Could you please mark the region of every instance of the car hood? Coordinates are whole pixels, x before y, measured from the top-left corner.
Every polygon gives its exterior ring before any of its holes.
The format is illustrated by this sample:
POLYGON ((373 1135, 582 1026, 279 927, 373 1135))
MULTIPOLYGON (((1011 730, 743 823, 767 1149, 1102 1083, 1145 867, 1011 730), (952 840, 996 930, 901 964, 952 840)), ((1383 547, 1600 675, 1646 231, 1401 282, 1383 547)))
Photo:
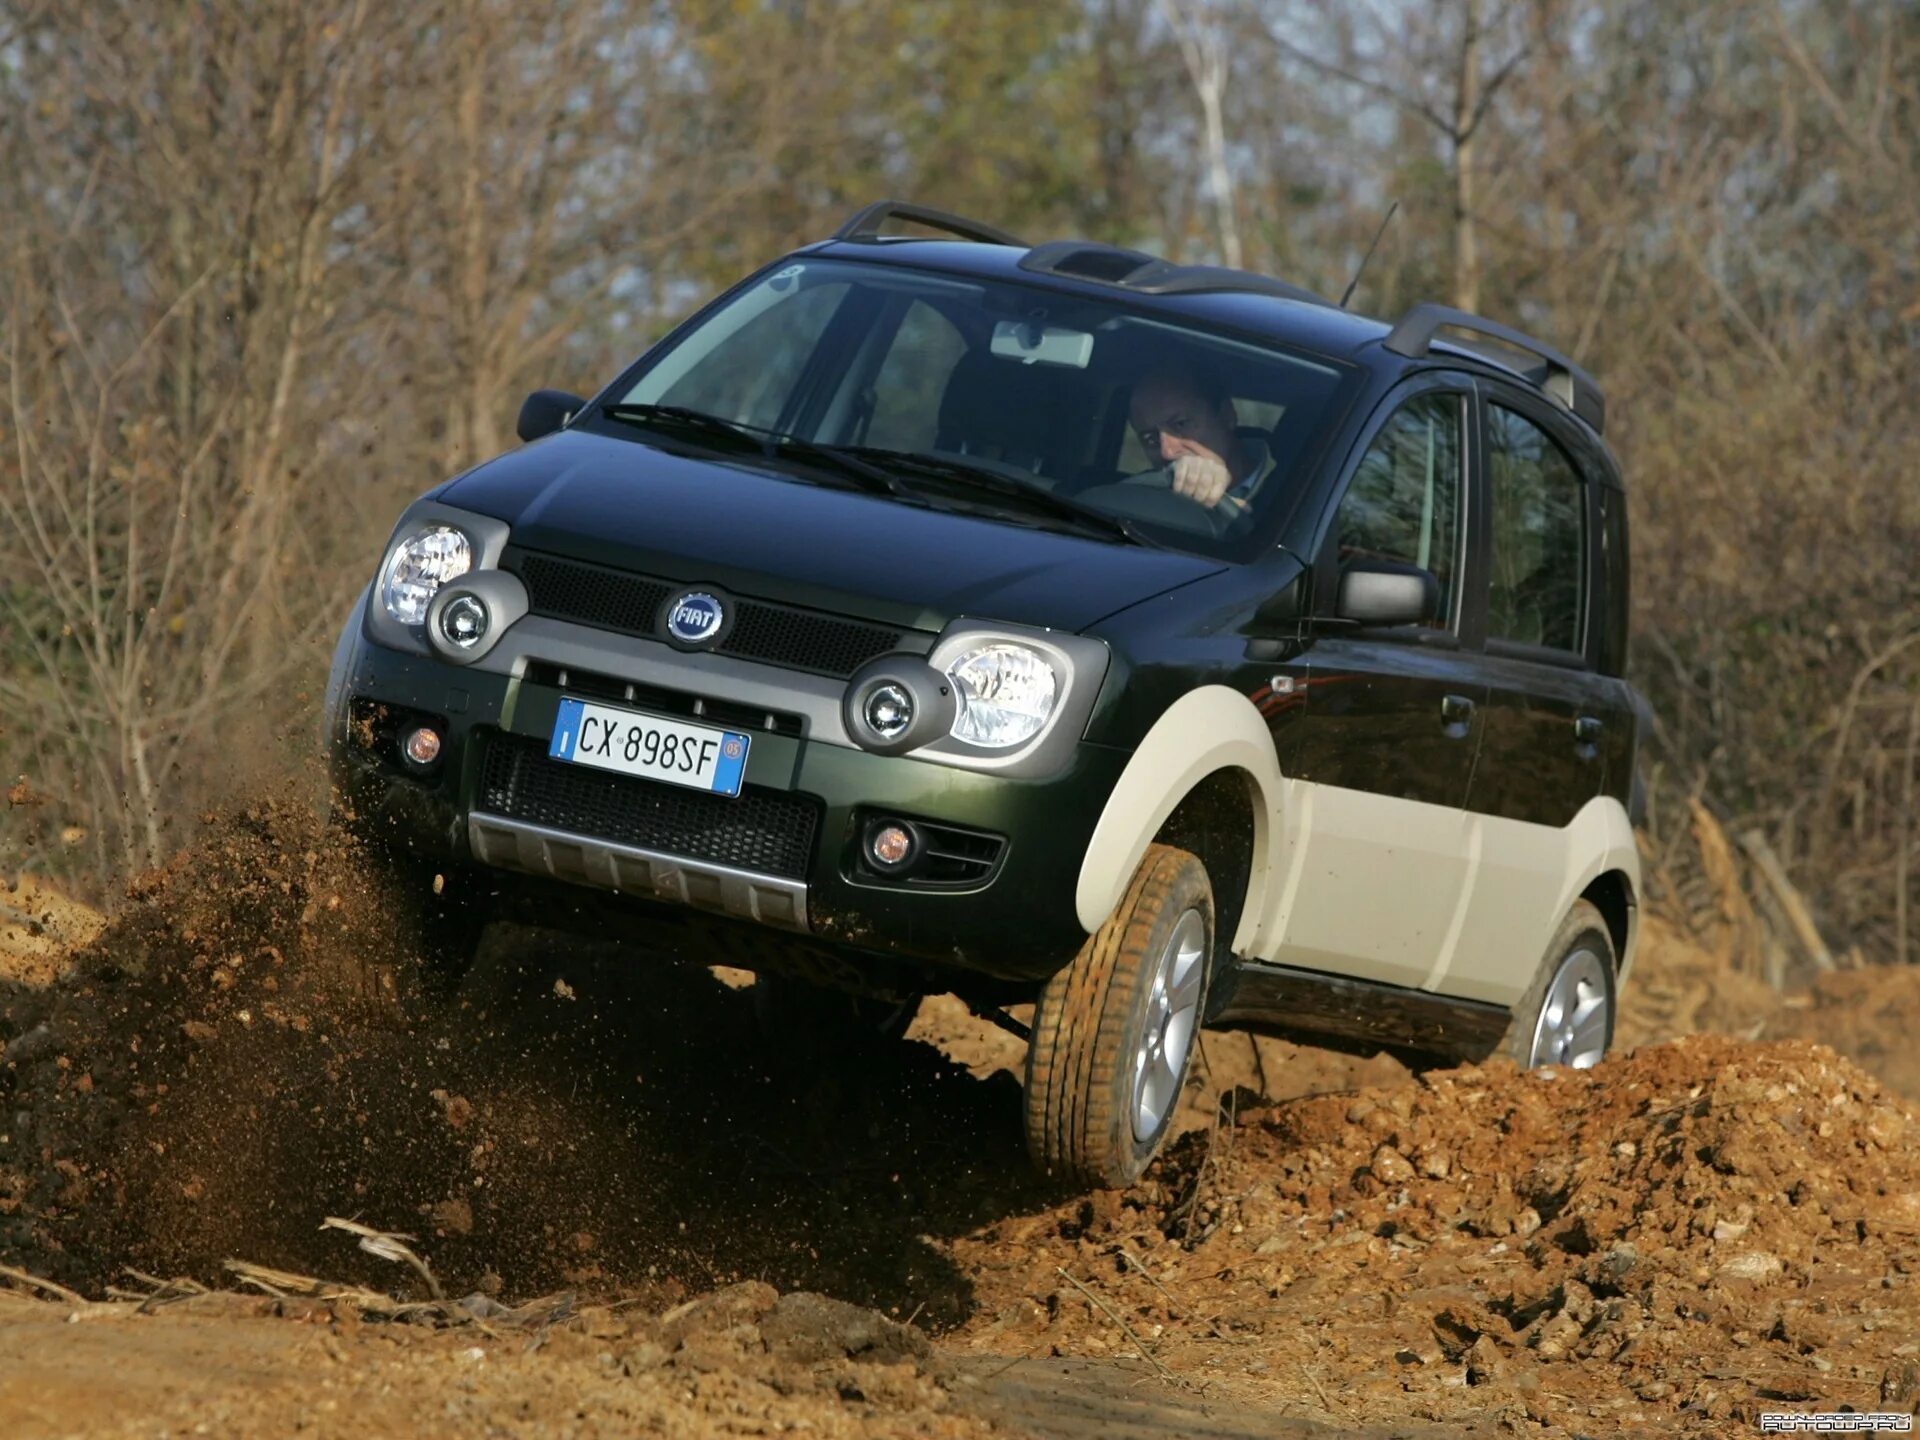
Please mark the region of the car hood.
POLYGON ((1076 631, 1118 610, 1226 568, 1217 560, 919 507, 868 493, 827 488, 732 461, 695 458, 588 431, 566 431, 490 462, 441 489, 440 501, 506 521, 515 545, 680 581, 927 630, 960 615, 1076 631))

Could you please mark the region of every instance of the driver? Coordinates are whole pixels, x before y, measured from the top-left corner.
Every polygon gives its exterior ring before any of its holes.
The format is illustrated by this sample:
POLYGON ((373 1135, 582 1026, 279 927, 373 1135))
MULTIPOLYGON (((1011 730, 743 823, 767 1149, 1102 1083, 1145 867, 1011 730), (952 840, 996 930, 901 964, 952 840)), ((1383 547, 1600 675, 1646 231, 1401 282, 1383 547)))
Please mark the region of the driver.
POLYGON ((1264 441, 1238 433, 1236 409, 1223 378, 1204 359, 1187 362, 1163 362, 1144 373, 1132 388, 1129 421, 1146 453, 1162 465, 1174 492, 1233 520, 1250 512, 1252 495, 1274 467, 1274 459, 1264 441))

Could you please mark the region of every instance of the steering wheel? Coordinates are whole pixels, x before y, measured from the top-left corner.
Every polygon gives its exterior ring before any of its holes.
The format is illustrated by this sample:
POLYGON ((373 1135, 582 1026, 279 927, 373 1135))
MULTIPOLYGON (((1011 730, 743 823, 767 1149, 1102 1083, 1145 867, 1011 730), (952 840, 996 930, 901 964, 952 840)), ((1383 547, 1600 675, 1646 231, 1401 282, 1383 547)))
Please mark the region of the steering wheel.
POLYGON ((1076 498, 1113 513, 1144 520, 1174 529, 1207 534, 1218 540, 1230 536, 1241 517, 1222 506, 1205 506, 1173 491, 1170 484, 1158 479, 1164 471, 1151 471, 1117 482, 1092 487, 1080 492, 1076 498))

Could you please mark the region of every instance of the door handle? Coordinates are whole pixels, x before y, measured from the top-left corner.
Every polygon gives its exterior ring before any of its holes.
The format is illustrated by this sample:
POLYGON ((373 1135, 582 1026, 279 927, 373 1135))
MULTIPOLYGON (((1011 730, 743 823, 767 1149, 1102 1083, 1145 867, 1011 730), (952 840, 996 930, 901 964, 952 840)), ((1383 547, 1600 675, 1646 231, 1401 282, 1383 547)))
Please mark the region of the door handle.
POLYGON ((1441 699, 1440 711, 1443 722, 1450 727, 1464 725, 1470 721, 1475 709, 1473 700, 1467 696, 1456 694, 1447 694, 1441 699))
POLYGON ((1574 721, 1574 733, 1577 745, 1587 747, 1596 746, 1601 739, 1604 729, 1603 721, 1599 717, 1589 716, 1581 716, 1574 721))

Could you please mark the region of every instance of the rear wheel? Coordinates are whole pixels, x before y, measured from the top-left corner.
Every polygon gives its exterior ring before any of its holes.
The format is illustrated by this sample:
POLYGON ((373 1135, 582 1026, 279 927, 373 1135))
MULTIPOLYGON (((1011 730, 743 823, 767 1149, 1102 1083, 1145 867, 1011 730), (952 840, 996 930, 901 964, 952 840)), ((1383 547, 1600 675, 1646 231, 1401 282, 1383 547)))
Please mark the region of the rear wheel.
POLYGON ((1615 1023, 1617 958, 1610 932, 1597 908, 1583 899, 1575 903, 1550 944, 1528 994, 1517 1005, 1500 1050, 1525 1068, 1549 1065, 1586 1069, 1598 1063, 1610 1046, 1615 1023))
POLYGON ((1207 872, 1197 856, 1172 846, 1150 846, 1119 906, 1068 965, 1045 986, 1036 1005, 1027 1065, 1025 1116, 1029 1149, 1038 1166, 1051 1175, 1094 1186, 1121 1187, 1134 1182, 1152 1159, 1170 1129, 1202 1016, 1214 935, 1214 904, 1207 872))

